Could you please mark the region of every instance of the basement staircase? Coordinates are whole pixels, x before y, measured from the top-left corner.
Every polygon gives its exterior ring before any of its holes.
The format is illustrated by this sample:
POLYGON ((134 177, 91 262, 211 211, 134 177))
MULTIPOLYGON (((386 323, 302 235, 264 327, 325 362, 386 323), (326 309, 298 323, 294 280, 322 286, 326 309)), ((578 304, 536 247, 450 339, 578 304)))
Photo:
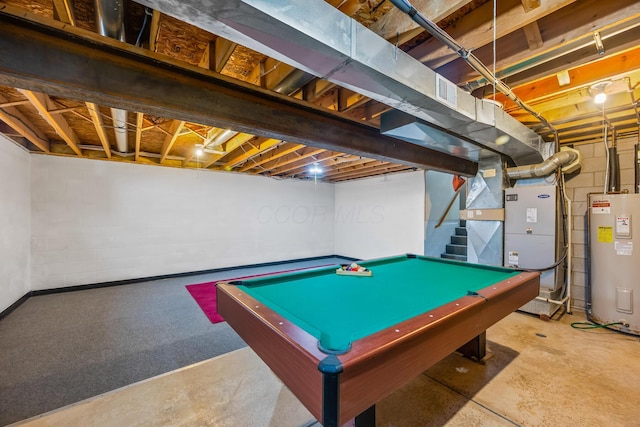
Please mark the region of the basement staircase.
POLYGON ((455 234, 451 236, 451 243, 446 245, 446 251, 441 254, 441 258, 450 259, 461 261, 467 261, 467 239, 466 220, 460 220, 459 225, 455 229, 455 234))

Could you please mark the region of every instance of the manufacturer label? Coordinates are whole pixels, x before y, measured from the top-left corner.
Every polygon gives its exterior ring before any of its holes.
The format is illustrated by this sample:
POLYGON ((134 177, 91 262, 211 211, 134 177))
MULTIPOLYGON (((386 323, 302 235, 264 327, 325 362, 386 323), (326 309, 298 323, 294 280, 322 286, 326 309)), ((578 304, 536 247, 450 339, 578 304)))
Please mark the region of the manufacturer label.
POLYGON ((529 223, 536 223, 537 221, 537 208, 527 208, 526 211, 526 222, 529 223))
POLYGON ((610 212, 610 201, 608 200, 594 200, 591 205, 592 210, 592 214, 609 214, 610 212))
POLYGON ((508 254, 508 261, 509 265, 516 265, 516 267, 519 263, 519 256, 518 252, 514 251, 509 251, 508 254))
POLYGON ((486 169, 482 171, 483 175, 484 178, 488 178, 495 177, 496 175, 496 169, 486 169))

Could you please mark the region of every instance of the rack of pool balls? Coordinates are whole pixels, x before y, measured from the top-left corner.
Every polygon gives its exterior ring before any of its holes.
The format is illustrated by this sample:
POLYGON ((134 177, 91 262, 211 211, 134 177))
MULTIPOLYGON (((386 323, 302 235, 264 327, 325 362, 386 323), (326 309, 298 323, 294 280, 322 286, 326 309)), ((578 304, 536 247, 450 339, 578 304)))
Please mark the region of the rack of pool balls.
POLYGON ((372 272, 368 269, 355 263, 343 265, 335 271, 339 275, 367 276, 372 276, 372 272))

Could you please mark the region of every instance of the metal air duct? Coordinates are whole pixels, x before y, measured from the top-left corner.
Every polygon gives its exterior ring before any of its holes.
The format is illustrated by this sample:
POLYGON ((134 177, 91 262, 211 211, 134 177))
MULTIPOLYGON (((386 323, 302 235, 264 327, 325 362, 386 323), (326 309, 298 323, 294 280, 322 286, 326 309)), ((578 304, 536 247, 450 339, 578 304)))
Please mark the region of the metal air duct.
MULTIPOLYGON (((123 0, 94 0, 96 24, 97 30, 101 35, 125 42, 124 11, 123 0)), ((111 112, 113 123, 117 149, 121 153, 126 153, 128 149, 127 122, 127 111, 119 109, 111 108, 111 112)))
POLYGON ((560 151, 547 158, 543 163, 511 168, 507 168, 505 172, 508 178, 514 180, 541 177, 545 177, 555 172, 558 168, 562 167, 563 173, 571 173, 580 168, 582 161, 581 153, 577 150, 567 147, 562 147, 560 151))
MULTIPOLYGON (((473 97, 382 38, 325 2, 298 0, 281 0, 277 2, 266 0, 213 0, 205 2, 198 0, 139 0, 142 4, 284 62, 306 72, 352 90, 422 120, 433 136, 425 145, 443 152, 449 152, 452 141, 464 145, 487 147, 510 158, 517 165, 542 162, 541 150, 543 143, 539 136, 489 102, 473 97), (505 144, 495 143, 505 141, 510 141, 505 144)), ((475 153, 465 157, 476 161, 475 153)))

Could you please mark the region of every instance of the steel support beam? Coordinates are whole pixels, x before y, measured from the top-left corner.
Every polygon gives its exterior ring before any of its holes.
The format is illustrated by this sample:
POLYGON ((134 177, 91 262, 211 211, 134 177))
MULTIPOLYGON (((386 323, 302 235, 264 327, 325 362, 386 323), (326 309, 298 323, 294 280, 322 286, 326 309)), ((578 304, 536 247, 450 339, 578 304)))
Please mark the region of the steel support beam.
POLYGON ((443 171, 470 176, 477 172, 477 163, 379 134, 379 130, 364 123, 353 121, 339 114, 320 109, 304 102, 264 90, 211 72, 172 61, 163 56, 82 30, 29 14, 7 6, 1 6, 0 12, 0 84, 122 109, 224 128, 382 160, 404 164, 415 167, 443 171))

